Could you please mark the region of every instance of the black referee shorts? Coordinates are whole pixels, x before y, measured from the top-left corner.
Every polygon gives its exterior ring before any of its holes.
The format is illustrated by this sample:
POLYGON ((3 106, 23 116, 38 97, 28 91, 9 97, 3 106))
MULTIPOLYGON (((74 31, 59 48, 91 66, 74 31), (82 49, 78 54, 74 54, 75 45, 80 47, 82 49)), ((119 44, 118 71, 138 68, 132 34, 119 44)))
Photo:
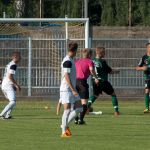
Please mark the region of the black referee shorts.
POLYGON ((87 82, 87 80, 77 80, 76 86, 77 92, 78 92, 81 99, 88 99, 89 97, 89 86, 87 82))
POLYGON ((114 90, 110 82, 106 81, 101 82, 97 85, 93 80, 93 94, 97 96, 100 94, 102 94, 102 92, 107 93, 105 94, 112 95, 114 92, 114 90))

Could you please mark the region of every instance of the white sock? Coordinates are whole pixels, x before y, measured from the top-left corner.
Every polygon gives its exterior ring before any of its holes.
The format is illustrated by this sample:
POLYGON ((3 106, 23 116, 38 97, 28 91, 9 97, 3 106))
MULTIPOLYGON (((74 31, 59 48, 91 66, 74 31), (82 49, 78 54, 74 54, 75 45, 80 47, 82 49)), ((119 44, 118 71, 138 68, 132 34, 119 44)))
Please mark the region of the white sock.
POLYGON ((74 109, 74 104, 71 104, 71 111, 75 110, 74 109))
POLYGON ((9 118, 12 111, 12 109, 11 109, 6 113, 5 118, 9 118))
POLYGON ((68 119, 68 126, 69 124, 69 123, 73 121, 76 116, 81 112, 82 112, 83 108, 81 107, 79 108, 74 109, 76 110, 71 111, 71 112, 68 119))
POLYGON ((70 109, 67 109, 66 111, 65 109, 62 117, 62 134, 64 134, 68 125, 68 120, 70 112, 70 109))
POLYGON ((97 111, 99 112, 89 112, 89 115, 102 115, 102 111, 97 111))
POLYGON ((1 116, 5 116, 7 112, 8 112, 13 109, 13 108, 16 104, 16 102, 14 101, 10 101, 8 105, 4 108, 0 115, 1 116))
POLYGON ((71 121, 72 123, 72 121, 77 115, 76 111, 74 109, 72 112, 71 110, 68 120, 68 126, 71 121))

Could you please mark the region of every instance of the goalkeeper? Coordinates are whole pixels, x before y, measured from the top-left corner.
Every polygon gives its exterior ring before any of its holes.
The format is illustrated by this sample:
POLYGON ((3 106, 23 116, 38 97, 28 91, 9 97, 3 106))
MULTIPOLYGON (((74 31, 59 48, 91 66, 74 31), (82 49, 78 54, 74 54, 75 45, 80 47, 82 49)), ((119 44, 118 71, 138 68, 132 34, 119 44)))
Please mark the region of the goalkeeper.
MULTIPOLYGON (((103 91, 104 92, 109 95, 111 96, 112 100, 112 102, 114 109, 115 112, 114 113, 115 116, 117 116, 121 113, 119 113, 118 102, 115 92, 111 84, 108 80, 108 74, 120 73, 119 72, 119 70, 111 69, 113 68, 109 67, 105 60, 103 58, 105 55, 105 48, 103 47, 97 47, 95 53, 96 51, 96 56, 93 60, 95 68, 95 71, 100 81, 98 85, 93 82, 92 81, 93 87, 93 94, 95 95, 90 96, 89 100, 88 101, 88 108, 90 108, 92 104, 92 102, 93 104, 98 97, 100 93, 101 95, 103 91)), ((92 80, 94 81, 94 76, 92 80)))

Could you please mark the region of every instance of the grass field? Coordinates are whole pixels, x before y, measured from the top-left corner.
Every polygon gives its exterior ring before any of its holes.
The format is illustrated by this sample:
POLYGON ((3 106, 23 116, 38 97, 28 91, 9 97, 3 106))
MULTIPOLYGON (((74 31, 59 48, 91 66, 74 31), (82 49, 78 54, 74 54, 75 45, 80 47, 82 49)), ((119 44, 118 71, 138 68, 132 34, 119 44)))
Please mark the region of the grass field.
MULTIPOLYGON (((113 116, 113 111, 112 106, 110 101, 106 101, 96 102, 94 105, 95 110, 102 110, 104 114, 101 116, 87 116, 86 119, 87 125, 79 126, 72 124, 71 128, 73 135, 70 139, 61 139, 60 136, 61 131, 59 127, 60 126, 61 116, 55 116, 55 109, 56 103, 51 101, 19 101, 17 106, 13 113, 14 119, 10 120, 0 120, 0 150, 146 150, 150 149, 150 144, 149 140, 150 134, 150 114, 145 115, 142 113, 143 109, 143 101, 124 101, 120 102, 121 115, 118 119, 113 116), (48 110, 43 107, 50 106, 48 110)), ((1 110, 6 103, 5 100, 4 102, 0 102, 0 108, 1 110)))

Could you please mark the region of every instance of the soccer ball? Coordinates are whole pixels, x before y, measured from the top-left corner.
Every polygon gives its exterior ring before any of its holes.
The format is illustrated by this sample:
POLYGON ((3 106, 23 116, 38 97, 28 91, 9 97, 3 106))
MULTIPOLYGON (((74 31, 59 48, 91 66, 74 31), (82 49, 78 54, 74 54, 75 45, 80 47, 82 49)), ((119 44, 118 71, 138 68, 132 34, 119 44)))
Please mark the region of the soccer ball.
POLYGON ((43 107, 46 109, 49 109, 49 107, 47 106, 43 107))

